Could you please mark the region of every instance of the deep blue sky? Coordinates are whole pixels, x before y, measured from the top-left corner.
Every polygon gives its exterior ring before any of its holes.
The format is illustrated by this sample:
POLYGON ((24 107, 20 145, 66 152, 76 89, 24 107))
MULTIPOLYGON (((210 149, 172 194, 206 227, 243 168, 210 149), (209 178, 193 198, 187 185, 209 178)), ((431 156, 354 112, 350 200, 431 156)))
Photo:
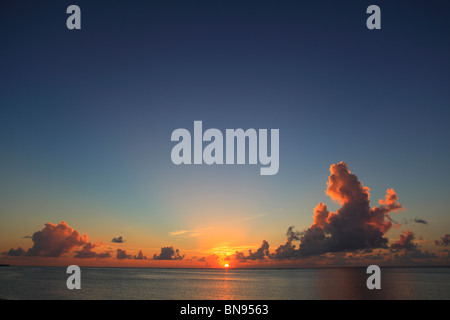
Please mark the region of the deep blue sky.
POLYGON ((33 229, 48 221, 68 220, 95 235, 93 224, 108 221, 104 227, 112 234, 122 232, 121 226, 142 226, 162 238, 171 230, 191 227, 186 221, 219 223, 225 215, 236 218, 268 213, 260 228, 246 230, 253 239, 284 237, 284 230, 291 224, 305 227, 311 223, 312 208, 320 201, 331 202, 324 194, 330 164, 345 161, 371 191, 374 200, 384 196, 387 187, 394 187, 407 211, 405 218, 421 217, 432 222, 433 228, 419 231, 442 234, 448 226, 449 137, 450 77, 450 2, 444 1, 260 1, 3 1, 0 7, 0 138, 1 152, 0 163, 2 232, 33 229), (261 177, 258 166, 174 166, 170 160, 171 132, 180 126, 192 130, 193 120, 203 120, 204 128, 276 128, 280 130, 280 170, 276 176, 261 177), (66 7, 71 4, 79 5, 82 12, 82 30, 71 31, 66 28, 66 7), (371 31, 366 28, 366 7, 378 3, 382 12, 382 30, 371 31))

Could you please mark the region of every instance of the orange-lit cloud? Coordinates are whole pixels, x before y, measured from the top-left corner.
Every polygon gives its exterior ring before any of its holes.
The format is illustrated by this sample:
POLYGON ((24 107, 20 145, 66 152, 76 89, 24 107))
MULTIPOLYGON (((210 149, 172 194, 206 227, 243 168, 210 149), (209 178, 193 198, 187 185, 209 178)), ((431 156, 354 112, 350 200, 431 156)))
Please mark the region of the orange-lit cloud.
POLYGON ((59 257, 70 252, 75 253, 74 258, 86 259, 93 258, 101 259, 110 257, 109 252, 97 253, 92 250, 98 246, 90 242, 89 242, 86 234, 83 236, 77 231, 72 228, 64 221, 63 221, 58 224, 46 223, 42 230, 35 232, 32 236, 33 246, 27 250, 21 248, 11 249, 4 255, 13 256, 48 257, 59 257), (74 249, 82 248, 78 250, 74 249))
POLYGON ((412 249, 417 247, 417 245, 412 241, 416 238, 413 232, 409 230, 406 230, 408 231, 405 231, 400 235, 400 239, 396 242, 391 245, 392 250, 393 249, 412 249))
POLYGON ((311 228, 316 227, 323 229, 327 221, 327 220, 329 213, 325 204, 321 203, 319 203, 314 209, 314 220, 312 225, 311 228))
POLYGON ((58 257, 74 248, 88 243, 87 235, 82 236, 75 230, 68 226, 66 222, 63 221, 57 225, 47 222, 42 230, 34 233, 32 237, 32 240, 34 244, 32 248, 28 250, 27 254, 31 256, 39 256, 58 257))
POLYGON ((10 252, 17 255, 35 256, 50 257, 58 257, 70 251, 75 248, 88 244, 88 240, 87 235, 82 236, 75 230, 68 226, 66 222, 63 221, 57 225, 50 223, 46 223, 42 230, 36 232, 32 235, 33 247, 25 251, 19 247, 17 250, 11 249, 10 252))
POLYGON ((383 236, 392 226, 389 213, 402 208, 394 189, 388 189, 385 198, 379 201, 380 206, 370 208, 370 189, 362 184, 355 174, 351 173, 346 163, 341 162, 331 165, 329 179, 326 194, 333 200, 341 204, 341 208, 334 212, 329 212, 324 204, 320 203, 314 210, 314 221, 310 228, 303 233, 299 250, 301 255, 319 254, 327 252, 333 252, 371 248, 387 248, 388 239, 383 236))

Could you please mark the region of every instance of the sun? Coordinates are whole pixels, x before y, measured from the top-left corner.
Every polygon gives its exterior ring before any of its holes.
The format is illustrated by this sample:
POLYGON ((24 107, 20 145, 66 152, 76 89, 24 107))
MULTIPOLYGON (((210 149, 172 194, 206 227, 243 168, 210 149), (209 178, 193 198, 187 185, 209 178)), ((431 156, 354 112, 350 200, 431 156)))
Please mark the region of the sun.
POLYGON ((229 266, 230 265, 226 263, 225 265, 224 263, 224 268, 228 268, 229 266))

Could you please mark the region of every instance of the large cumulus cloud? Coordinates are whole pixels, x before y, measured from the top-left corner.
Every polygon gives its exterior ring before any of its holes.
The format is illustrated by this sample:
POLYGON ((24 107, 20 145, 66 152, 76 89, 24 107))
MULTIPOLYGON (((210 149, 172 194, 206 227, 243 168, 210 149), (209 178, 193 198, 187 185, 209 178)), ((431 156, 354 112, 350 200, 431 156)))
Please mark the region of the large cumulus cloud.
POLYGON ((41 231, 36 232, 32 235, 33 247, 28 250, 28 255, 33 256, 37 256, 58 257, 77 247, 85 245, 88 241, 87 235, 82 236, 75 230, 68 226, 67 222, 63 221, 57 225, 50 223, 46 223, 44 227, 41 231))
MULTIPOLYGON (((388 238, 384 236, 393 226, 391 212, 403 209, 393 188, 387 189, 384 199, 380 199, 377 206, 371 208, 370 195, 370 189, 359 181, 358 177, 350 171, 346 163, 342 162, 331 165, 326 193, 331 199, 342 206, 334 212, 327 209, 327 205, 321 202, 313 209, 313 224, 304 231, 295 231, 293 225, 289 227, 286 234, 286 243, 281 245, 272 252, 269 252, 269 243, 265 240, 256 252, 249 251, 248 256, 242 252, 236 252, 231 258, 241 261, 267 259, 286 259, 299 258, 327 253, 347 252, 361 250, 368 252, 374 249, 388 249, 388 238), (293 243, 299 241, 299 246, 293 243)), ((405 245, 409 244, 408 240, 412 240, 408 233, 405 237, 405 245)), ((401 245, 394 243, 394 248, 401 245)), ((418 223, 424 223, 421 219, 418 223)))
POLYGON ((98 254, 91 250, 97 246, 89 242, 86 234, 82 236, 79 232, 70 227, 65 221, 62 221, 58 224, 46 223, 42 229, 34 233, 31 238, 33 242, 33 246, 27 250, 21 248, 11 249, 3 254, 10 256, 28 256, 51 257, 59 257, 72 251, 76 252, 74 258, 104 258, 109 257, 109 253, 106 252, 98 254), (75 249, 82 247, 79 251, 75 249))
POLYGON ((379 207, 370 207, 370 189, 362 184, 355 175, 349 169, 346 163, 342 162, 331 165, 326 194, 342 206, 335 212, 330 212, 325 204, 319 203, 314 210, 314 222, 300 237, 301 243, 299 249, 301 255, 305 255, 373 248, 387 248, 388 239, 384 236, 392 226, 390 213, 402 208, 394 189, 387 189, 385 199, 379 200, 379 207))

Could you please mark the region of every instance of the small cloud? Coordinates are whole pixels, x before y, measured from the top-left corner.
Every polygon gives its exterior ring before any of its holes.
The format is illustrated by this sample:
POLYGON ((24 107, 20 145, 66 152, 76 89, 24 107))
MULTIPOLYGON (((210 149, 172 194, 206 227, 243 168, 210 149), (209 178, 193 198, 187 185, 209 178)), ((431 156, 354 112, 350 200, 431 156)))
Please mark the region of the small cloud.
POLYGON ((135 255, 134 258, 136 260, 147 260, 147 257, 143 255, 143 253, 141 249, 136 257, 135 255))
POLYGON ((446 234, 438 240, 435 240, 435 244, 439 246, 446 246, 450 244, 450 234, 446 234))
POLYGON ((87 235, 82 236, 75 230, 68 226, 66 222, 62 221, 58 224, 46 223, 42 230, 35 232, 32 236, 33 246, 25 252, 22 248, 8 250, 8 253, 30 256, 53 257, 59 257, 75 248, 82 246, 89 243, 87 235))
POLYGON ((93 258, 102 259, 111 257, 110 253, 109 252, 97 253, 92 250, 96 247, 96 245, 89 242, 83 246, 81 250, 75 251, 76 255, 73 257, 76 258, 84 259, 93 258))
POLYGON ((11 248, 9 251, 1 253, 4 255, 16 257, 14 256, 22 256, 26 254, 26 251, 20 247, 19 247, 16 249, 11 248))
POLYGON ((121 243, 125 242, 125 241, 122 236, 116 237, 118 238, 114 237, 111 241, 111 242, 116 243, 121 243))
POLYGON ((404 233, 400 235, 400 239, 396 242, 391 245, 391 249, 413 249, 417 248, 417 243, 416 245, 413 241, 415 237, 414 233, 408 230, 403 232, 404 233))
POLYGON ((421 224, 429 225, 428 224, 428 222, 424 220, 419 218, 415 218, 414 221, 415 222, 421 224))
POLYGON ((132 259, 133 258, 132 255, 128 255, 126 252, 126 250, 118 249, 117 250, 116 258, 120 260, 128 259, 132 259))
POLYGON ((159 255, 155 254, 154 253, 153 259, 156 260, 182 260, 184 257, 184 255, 181 255, 179 249, 175 249, 172 247, 162 247, 159 255))

